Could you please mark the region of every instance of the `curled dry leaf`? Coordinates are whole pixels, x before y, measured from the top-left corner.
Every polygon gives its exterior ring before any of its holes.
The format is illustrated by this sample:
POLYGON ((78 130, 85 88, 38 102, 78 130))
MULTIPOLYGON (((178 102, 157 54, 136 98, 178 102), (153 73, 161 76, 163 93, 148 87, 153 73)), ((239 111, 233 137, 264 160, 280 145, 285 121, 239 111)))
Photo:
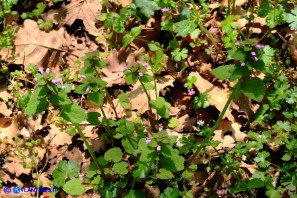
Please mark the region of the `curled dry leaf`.
POLYGON ((91 34, 95 36, 99 35, 101 30, 99 30, 96 26, 96 22, 98 21, 98 17, 101 13, 102 6, 101 4, 101 0, 72 0, 70 3, 65 6, 63 6, 59 9, 55 10, 50 10, 48 13, 48 18, 52 19, 55 23, 60 25, 61 28, 64 24, 71 25, 75 22, 74 21, 78 19, 82 20, 87 31, 91 34))
MULTIPOLYGON (((203 78, 202 77, 198 72, 193 72, 188 76, 195 76, 197 77, 197 81, 194 84, 200 93, 206 93, 210 95, 210 104, 214 106, 221 112, 223 109, 229 97, 229 93, 228 95, 229 90, 227 89, 223 90, 215 86, 211 83, 203 78)), ((224 116, 225 117, 227 117, 230 121, 234 121, 234 118, 232 114, 231 115, 231 110, 230 106, 229 106, 224 116)))
POLYGON ((63 43, 63 39, 62 35, 64 34, 64 28, 61 28, 57 31, 46 32, 39 30, 38 24, 34 20, 26 19, 23 25, 18 31, 14 42, 15 46, 15 50, 14 51, 6 49, 1 51, 1 54, 4 60, 8 59, 12 54, 16 54, 16 57, 13 63, 18 64, 23 64, 25 71, 28 71, 28 64, 31 63, 38 66, 43 67, 54 67, 62 61, 61 59, 64 53, 61 49, 63 43))
POLYGON ((18 136, 20 133, 19 128, 19 124, 16 119, 12 118, 6 118, 2 121, 6 124, 2 123, 4 128, 0 127, 1 132, 0 135, 0 140, 6 139, 7 143, 12 144, 14 143, 14 137, 18 136))
MULTIPOLYGON (((235 146, 236 142, 242 142, 247 135, 244 133, 240 131, 241 125, 238 123, 232 122, 228 120, 222 120, 217 130, 215 130, 213 139, 212 140, 221 142, 217 147, 216 149, 227 148, 232 148, 235 146), (226 132, 230 132, 233 134, 231 135, 225 135, 226 132)), ((213 148, 210 148, 210 150, 213 150, 213 148)))

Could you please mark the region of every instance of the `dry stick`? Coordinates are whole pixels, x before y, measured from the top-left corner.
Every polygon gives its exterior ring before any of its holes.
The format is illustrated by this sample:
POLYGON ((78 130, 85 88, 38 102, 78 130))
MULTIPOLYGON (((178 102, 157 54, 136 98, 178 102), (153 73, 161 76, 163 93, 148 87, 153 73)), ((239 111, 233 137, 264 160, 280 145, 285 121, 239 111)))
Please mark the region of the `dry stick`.
POLYGON ((184 171, 186 170, 193 161, 198 154, 201 150, 206 144, 209 140, 213 134, 215 130, 216 130, 220 123, 230 104, 237 90, 239 84, 237 83, 234 87, 233 91, 232 92, 223 109, 219 117, 212 128, 211 128, 209 133, 205 139, 207 140, 202 143, 201 143, 199 147, 195 152, 189 159, 187 162, 186 167, 185 165, 184 171))
POLYGON ((101 167, 97 160, 92 148, 91 147, 83 133, 79 125, 77 124, 75 124, 75 127, 78 131, 82 139, 88 150, 88 151, 96 166, 100 171, 100 174, 101 172, 103 178, 106 179, 106 176, 105 176, 103 168, 101 167))

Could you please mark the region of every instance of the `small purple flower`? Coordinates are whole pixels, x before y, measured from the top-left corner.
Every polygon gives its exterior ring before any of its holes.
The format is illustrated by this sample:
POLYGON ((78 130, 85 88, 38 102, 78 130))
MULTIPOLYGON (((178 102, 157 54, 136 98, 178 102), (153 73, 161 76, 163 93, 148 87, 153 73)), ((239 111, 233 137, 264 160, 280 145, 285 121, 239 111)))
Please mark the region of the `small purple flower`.
POLYGON ((240 45, 241 47, 241 43, 239 42, 235 42, 235 45, 239 47, 240 45))
POLYGON ((152 139, 147 138, 145 142, 147 143, 145 144, 150 144, 151 140, 152 139))
POLYGON ((86 75, 82 74, 81 73, 80 78, 85 79, 86 77, 86 75))
POLYGON ((146 62, 142 64, 144 67, 147 67, 149 64, 146 62))
POLYGON ((46 70, 46 73, 50 73, 50 69, 48 67, 46 70))
POLYGON ((259 59, 255 56, 253 56, 253 59, 256 63, 258 60, 259 59))
POLYGON ((191 96, 195 94, 195 91, 193 89, 189 89, 188 91, 188 95, 191 96))
POLYGON ((142 77, 143 75, 142 71, 141 73, 140 71, 138 74, 139 77, 142 77))
POLYGON ((39 67, 38 71, 42 74, 44 73, 42 72, 44 72, 42 67, 39 67))
POLYGON ((167 7, 165 7, 161 9, 162 12, 165 13, 163 12, 168 12, 169 10, 169 8, 167 7))
POLYGON ((161 151, 161 146, 159 144, 156 149, 157 152, 161 151))
POLYGON ((163 127, 159 127, 159 131, 162 131, 163 129, 163 127))
POLYGON ((64 85, 63 84, 62 89, 67 89, 68 86, 64 85))
POLYGON ((253 50, 251 53, 252 56, 256 56, 256 54, 253 50))
POLYGON ((254 47, 259 50, 260 50, 264 48, 264 46, 259 44, 258 44, 254 47))
POLYGON ((247 64, 244 62, 242 62, 241 65, 243 67, 247 64))
POLYGON ((90 91, 91 91, 89 87, 87 87, 86 90, 86 94, 90 93, 90 91))
POLYGON ((123 71, 125 71, 129 69, 126 65, 124 66, 123 67, 123 71))
POLYGON ((61 78, 55 78, 57 79, 53 79, 52 82, 52 83, 57 84, 62 84, 63 83, 61 78))

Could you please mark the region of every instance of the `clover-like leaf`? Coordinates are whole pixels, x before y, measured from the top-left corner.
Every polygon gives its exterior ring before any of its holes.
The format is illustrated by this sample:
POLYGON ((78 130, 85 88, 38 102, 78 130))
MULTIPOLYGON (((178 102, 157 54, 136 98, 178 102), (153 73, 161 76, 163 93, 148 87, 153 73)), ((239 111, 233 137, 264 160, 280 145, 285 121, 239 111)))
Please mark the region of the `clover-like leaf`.
POLYGON ((150 102, 150 106, 151 104, 152 108, 156 109, 158 114, 164 118, 169 118, 170 115, 169 112, 170 103, 166 102, 164 98, 163 97, 159 97, 155 100, 151 100, 150 102))
POLYGON ((110 161, 117 162, 121 161, 122 157, 122 152, 120 148, 119 147, 116 147, 112 148, 105 152, 104 157, 105 160, 110 161))
POLYGON ((76 179, 72 179, 65 183, 64 187, 63 185, 63 190, 67 193, 71 195, 81 195, 85 193, 86 191, 86 187, 82 185, 82 180, 80 179, 74 178, 76 179))

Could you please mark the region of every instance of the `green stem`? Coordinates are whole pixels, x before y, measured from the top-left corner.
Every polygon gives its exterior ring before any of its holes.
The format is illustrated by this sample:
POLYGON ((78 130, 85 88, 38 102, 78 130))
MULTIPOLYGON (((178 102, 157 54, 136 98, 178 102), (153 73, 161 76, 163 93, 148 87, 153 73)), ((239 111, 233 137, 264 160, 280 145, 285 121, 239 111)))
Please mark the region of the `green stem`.
POLYGON ((196 3, 195 5, 194 0, 191 0, 191 3, 194 9, 194 10, 196 17, 197 22, 200 29, 208 36, 212 43, 215 47, 217 50, 218 48, 217 44, 214 38, 210 33, 203 25, 200 21, 200 15, 196 7, 196 3))
POLYGON ((102 106, 100 106, 100 109, 102 113, 104 118, 106 121, 107 126, 108 130, 107 130, 111 139, 111 142, 113 148, 114 146, 114 141, 111 129, 109 123, 109 122, 105 113, 102 106))
POLYGON ((112 108, 115 113, 116 118, 119 119, 115 106, 111 97, 107 89, 108 88, 105 88, 106 94, 109 102, 112 108))
POLYGON ((103 169, 98 162, 95 155, 93 150, 87 140, 80 127, 78 124, 75 124, 75 127, 78 131, 82 139, 88 150, 88 151, 96 166, 100 171, 102 175, 103 178, 105 178, 104 170, 103 169))
MULTIPOLYGON (((149 102, 151 101, 151 99, 142 81, 139 79, 140 82, 144 90, 149 102)), ((149 105, 149 107, 150 107, 150 106, 149 105)))
POLYGON ((193 155, 191 156, 187 162, 186 166, 185 166, 184 170, 186 170, 191 163, 192 163, 195 158, 199 153, 203 147, 205 147, 207 143, 208 143, 214 132, 216 130, 220 123, 230 104, 235 94, 235 93, 239 87, 239 83, 237 83, 234 87, 232 92, 223 109, 219 117, 216 121, 214 125, 210 130, 210 131, 204 141, 200 145, 193 155))

